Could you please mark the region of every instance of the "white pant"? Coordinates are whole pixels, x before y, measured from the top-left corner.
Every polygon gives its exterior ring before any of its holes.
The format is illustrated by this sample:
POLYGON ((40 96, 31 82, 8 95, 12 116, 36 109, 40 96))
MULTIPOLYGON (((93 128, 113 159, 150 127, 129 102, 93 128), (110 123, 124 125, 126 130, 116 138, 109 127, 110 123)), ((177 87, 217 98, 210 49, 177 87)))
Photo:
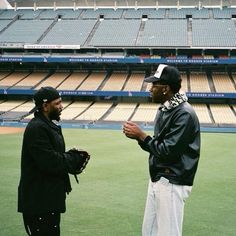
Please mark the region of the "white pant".
POLYGON ((147 198, 144 216, 142 230, 142 236, 182 236, 182 229, 184 210, 184 204, 190 193, 192 188, 191 186, 187 186, 171 184, 167 178, 161 177, 160 181, 154 182, 149 181, 149 184, 147 198))

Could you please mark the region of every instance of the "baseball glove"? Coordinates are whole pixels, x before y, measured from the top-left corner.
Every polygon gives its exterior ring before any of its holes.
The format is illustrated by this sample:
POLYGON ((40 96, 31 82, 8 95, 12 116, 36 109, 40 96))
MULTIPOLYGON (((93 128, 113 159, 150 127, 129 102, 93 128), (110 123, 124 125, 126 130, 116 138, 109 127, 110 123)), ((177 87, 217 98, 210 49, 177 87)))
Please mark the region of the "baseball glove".
POLYGON ((81 150, 82 149, 71 148, 67 153, 67 155, 70 160, 68 163, 68 169, 70 174, 73 174, 78 184, 79 182, 77 176, 79 174, 81 174, 86 167, 88 163, 89 159, 90 161, 90 156, 87 151, 81 150))
POLYGON ((79 174, 83 172, 83 171, 86 167, 90 159, 90 155, 88 154, 89 153, 83 150, 79 150, 75 149, 78 153, 79 154, 78 163, 76 174, 79 174))

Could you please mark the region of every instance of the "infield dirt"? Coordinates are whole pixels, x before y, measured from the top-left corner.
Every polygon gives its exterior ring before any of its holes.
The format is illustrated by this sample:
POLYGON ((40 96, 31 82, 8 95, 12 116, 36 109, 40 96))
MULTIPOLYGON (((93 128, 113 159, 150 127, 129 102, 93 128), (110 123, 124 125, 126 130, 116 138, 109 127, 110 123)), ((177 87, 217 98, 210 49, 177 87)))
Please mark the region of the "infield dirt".
POLYGON ((8 134, 19 133, 24 131, 24 128, 16 127, 0 127, 0 134, 8 134))

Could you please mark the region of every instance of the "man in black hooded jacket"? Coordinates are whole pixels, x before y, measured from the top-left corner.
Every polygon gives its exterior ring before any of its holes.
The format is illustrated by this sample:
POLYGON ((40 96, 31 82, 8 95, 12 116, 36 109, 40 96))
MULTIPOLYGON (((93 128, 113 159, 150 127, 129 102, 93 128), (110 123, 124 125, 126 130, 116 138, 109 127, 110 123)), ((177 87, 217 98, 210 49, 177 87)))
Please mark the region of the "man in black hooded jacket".
POLYGON ((24 134, 21 159, 21 175, 18 190, 18 212, 23 213, 23 218, 26 231, 28 235, 52 236, 56 236, 60 235, 60 214, 66 212, 65 200, 68 193, 72 190, 68 173, 76 174, 78 166, 78 156, 74 152, 70 150, 66 152, 64 139, 60 126, 55 124, 53 120, 59 121, 62 108, 61 98, 58 92, 53 87, 43 87, 34 94, 35 108, 34 118, 30 121, 25 130, 24 134))

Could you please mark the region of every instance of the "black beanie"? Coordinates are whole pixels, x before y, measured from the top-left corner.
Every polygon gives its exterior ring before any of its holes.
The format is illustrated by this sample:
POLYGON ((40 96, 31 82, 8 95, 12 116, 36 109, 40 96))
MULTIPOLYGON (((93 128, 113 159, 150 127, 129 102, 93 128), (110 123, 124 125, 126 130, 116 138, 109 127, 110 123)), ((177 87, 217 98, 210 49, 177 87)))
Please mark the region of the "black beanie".
POLYGON ((60 98, 60 95, 56 89, 52 87, 43 87, 39 89, 34 95, 34 101, 37 108, 41 107, 43 103, 50 102, 56 99, 60 98))

